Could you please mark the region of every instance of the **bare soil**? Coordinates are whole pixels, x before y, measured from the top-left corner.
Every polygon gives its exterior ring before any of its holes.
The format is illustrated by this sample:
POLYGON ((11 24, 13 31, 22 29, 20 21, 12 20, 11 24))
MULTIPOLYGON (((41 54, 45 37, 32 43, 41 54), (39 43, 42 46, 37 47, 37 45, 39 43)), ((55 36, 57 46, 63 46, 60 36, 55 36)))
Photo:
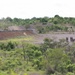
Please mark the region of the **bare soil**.
POLYGON ((71 36, 74 40, 75 38, 75 33, 63 33, 65 34, 59 33, 60 34, 56 33, 52 33, 54 34, 51 33, 49 34, 38 34, 34 36, 35 40, 34 43, 39 44, 45 42, 43 41, 45 38, 49 38, 54 40, 57 41, 60 39, 65 39, 65 41, 67 37, 68 39, 70 43, 70 40, 71 36))

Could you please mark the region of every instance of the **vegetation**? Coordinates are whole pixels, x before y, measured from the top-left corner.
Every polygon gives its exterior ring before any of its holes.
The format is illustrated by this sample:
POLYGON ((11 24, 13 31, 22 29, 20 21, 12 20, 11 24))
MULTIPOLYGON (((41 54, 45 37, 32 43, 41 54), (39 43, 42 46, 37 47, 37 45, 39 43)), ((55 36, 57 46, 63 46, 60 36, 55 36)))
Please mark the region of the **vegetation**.
MULTIPOLYGON (((69 42, 65 40, 61 39, 59 41, 55 41, 49 38, 45 38, 44 41, 44 43, 38 45, 36 44, 31 44, 31 43, 34 38, 35 37, 31 37, 29 36, 25 38, 11 39, 12 40, 8 39, 7 41, 5 40, 0 42, 0 75, 75 75, 75 43, 69 44, 69 42), (31 41, 29 44, 28 41, 31 41)), ((58 16, 60 15, 56 15, 52 18, 47 17, 41 18, 37 18, 35 17, 31 19, 21 19, 17 18, 11 19, 10 17, 4 18, 0 20, 0 26, 1 30, 7 30, 7 27, 13 25, 21 26, 25 26, 27 28, 25 29, 31 28, 35 28, 38 32, 39 33, 47 33, 51 31, 60 32, 58 31, 62 32, 66 31, 67 32, 69 31, 74 32, 75 30, 75 18, 67 17, 63 17, 65 18, 58 16)))
POLYGON ((17 75, 21 74, 24 75, 28 75, 26 74, 30 75, 29 71, 30 72, 34 72, 34 70, 36 74, 36 71, 40 72, 40 71, 44 72, 40 74, 43 75, 43 74, 50 75, 74 75, 75 73, 75 44, 73 44, 70 46, 65 40, 61 40, 58 42, 55 41, 51 39, 47 38, 45 40, 44 38, 44 43, 39 45, 30 44, 23 42, 17 43, 19 42, 14 42, 10 41, 5 43, 6 42, 1 42, 0 45, 0 75, 17 75))
POLYGON ((14 26, 15 25, 20 26, 24 26, 26 29, 31 28, 35 28, 36 29, 38 33, 47 33, 51 31, 73 31, 71 32, 75 31, 74 27, 75 29, 75 18, 69 17, 60 17, 59 15, 55 15, 55 16, 51 18, 47 17, 39 18, 34 17, 30 19, 26 19, 14 18, 13 19, 9 17, 1 19, 0 22, 0 28, 4 30, 7 30, 7 27, 10 26, 14 26))

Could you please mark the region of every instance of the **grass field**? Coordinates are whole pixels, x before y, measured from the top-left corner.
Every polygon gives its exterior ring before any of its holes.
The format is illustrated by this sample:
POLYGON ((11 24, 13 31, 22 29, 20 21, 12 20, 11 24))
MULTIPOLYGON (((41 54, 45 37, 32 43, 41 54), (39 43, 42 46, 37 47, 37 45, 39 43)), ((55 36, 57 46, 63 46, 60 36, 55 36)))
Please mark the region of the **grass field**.
POLYGON ((23 42, 21 41, 29 42, 33 41, 34 37, 32 36, 24 36, 26 37, 23 36, 21 37, 11 38, 3 40, 0 40, 0 42, 10 42, 8 41, 17 42, 23 42))

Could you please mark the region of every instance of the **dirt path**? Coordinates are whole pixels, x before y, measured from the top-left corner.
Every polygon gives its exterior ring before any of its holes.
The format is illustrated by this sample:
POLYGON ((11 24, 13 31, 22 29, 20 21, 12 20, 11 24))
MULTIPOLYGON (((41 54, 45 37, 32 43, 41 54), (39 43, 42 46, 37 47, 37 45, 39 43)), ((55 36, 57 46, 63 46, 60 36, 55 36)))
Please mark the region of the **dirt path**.
POLYGON ((75 39, 75 34, 38 34, 34 36, 35 40, 35 43, 40 44, 38 43, 43 43, 43 41, 45 38, 49 38, 57 41, 60 39, 66 39, 67 36, 69 40, 70 43, 70 37, 74 37, 72 38, 75 39))

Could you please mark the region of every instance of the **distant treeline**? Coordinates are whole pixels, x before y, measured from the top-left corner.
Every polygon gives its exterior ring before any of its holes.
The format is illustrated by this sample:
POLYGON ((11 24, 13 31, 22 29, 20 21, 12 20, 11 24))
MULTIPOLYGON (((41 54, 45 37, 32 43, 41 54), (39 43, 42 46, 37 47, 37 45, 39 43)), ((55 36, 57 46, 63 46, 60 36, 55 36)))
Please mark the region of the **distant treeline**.
POLYGON ((75 18, 73 17, 60 17, 59 15, 55 15, 55 16, 51 18, 47 17, 40 18, 42 17, 38 18, 34 17, 30 19, 25 19, 17 18, 13 18, 13 19, 9 17, 1 19, 0 22, 0 28, 5 28, 12 25, 19 25, 27 27, 25 28, 30 28, 31 27, 37 29, 38 32, 41 33, 45 33, 51 31, 60 31, 58 30, 63 31, 71 31, 69 30, 74 31, 73 27, 75 26, 75 18))

